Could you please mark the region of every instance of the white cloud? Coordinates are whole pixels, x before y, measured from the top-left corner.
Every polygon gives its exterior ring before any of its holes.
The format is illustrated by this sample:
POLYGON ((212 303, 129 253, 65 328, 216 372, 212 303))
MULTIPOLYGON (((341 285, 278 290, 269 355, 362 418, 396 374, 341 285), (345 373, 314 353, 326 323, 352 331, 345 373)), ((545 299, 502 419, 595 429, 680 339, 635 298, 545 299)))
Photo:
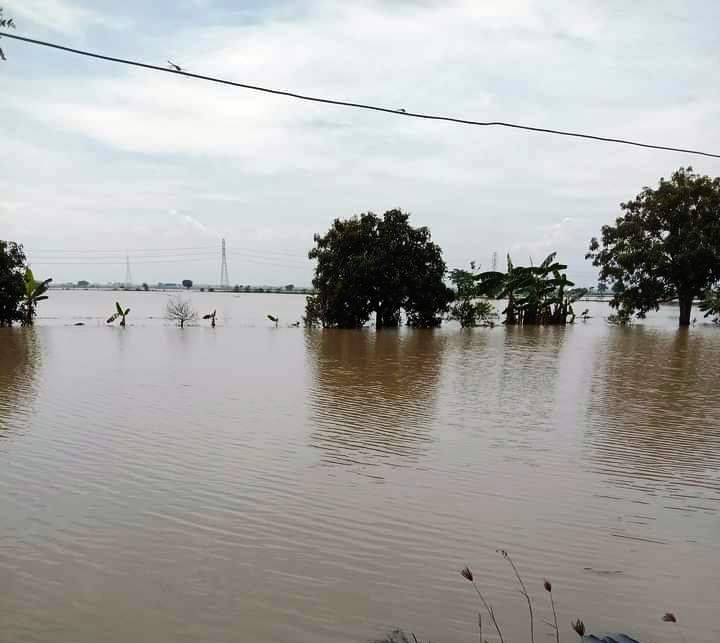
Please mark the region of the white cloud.
MULTIPOLYGON (((680 165, 691 163, 700 171, 720 175, 720 163, 697 158, 501 129, 471 128, 302 102, 173 76, 73 59, 72 66, 48 75, 43 65, 22 74, 9 65, 0 117, 11 133, 3 142, 5 157, 15 161, 0 179, 7 201, 0 212, 4 226, 46 246, 63 246, 66 228, 83 244, 104 236, 126 246, 185 245, 221 236, 287 250, 302 258, 315 231, 323 231, 334 217, 398 206, 412 211, 415 223, 429 225, 452 267, 474 258, 486 264, 494 250, 541 258, 554 249, 578 272, 590 270, 583 258, 588 239, 617 214, 617 204, 680 165)), ((720 148, 720 135, 713 126, 720 111, 720 88, 710 81, 720 61, 705 19, 691 18, 684 41, 678 39, 677 24, 665 19, 663 5, 653 15, 628 7, 615 14, 610 4, 533 1, 385 2, 370 0, 355 3, 309 2, 298 11, 267 9, 260 19, 242 22, 233 14, 173 31, 137 30, 131 55, 163 65, 168 57, 191 71, 300 92, 480 119, 512 121, 699 148, 720 148)), ((114 22, 93 5, 25 0, 22 11, 68 32, 114 22)), ((306 272, 288 274, 287 281, 307 283, 306 272)), ((128 43, 120 36, 106 46, 112 52, 128 43)), ((64 55, 47 53, 42 60, 61 64, 64 55)), ((167 19, 182 24, 169 5, 167 19)))
POLYGON ((27 31, 34 25, 48 30, 66 34, 76 34, 89 27, 98 26, 115 29, 127 27, 130 22, 126 19, 112 18, 95 10, 62 0, 22 0, 12 6, 12 14, 17 24, 27 31))

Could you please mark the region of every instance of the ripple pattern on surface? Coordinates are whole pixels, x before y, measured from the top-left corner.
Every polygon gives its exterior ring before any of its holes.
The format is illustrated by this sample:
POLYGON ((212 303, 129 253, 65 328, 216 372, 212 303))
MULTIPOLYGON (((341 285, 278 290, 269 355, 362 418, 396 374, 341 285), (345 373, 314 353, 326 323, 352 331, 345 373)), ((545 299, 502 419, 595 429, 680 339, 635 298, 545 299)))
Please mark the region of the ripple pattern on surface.
POLYGON ((539 617, 547 617, 541 579, 550 577, 563 621, 580 616, 596 630, 629 630, 643 640, 669 639, 658 617, 668 609, 681 615, 687 640, 710 643, 720 639, 713 598, 720 594, 719 480, 720 420, 707 374, 719 362, 720 337, 704 330, 683 336, 669 330, 621 329, 589 324, 566 329, 373 333, 309 332, 262 328, 232 332, 158 327, 123 333, 104 328, 39 327, 31 333, 0 334, 0 623, 0 641, 317 641, 364 641, 396 625, 447 642, 472 640, 477 607, 458 570, 469 563, 495 606, 510 640, 527 639, 524 608, 506 562, 494 552, 500 547, 510 550, 536 600, 539 617))

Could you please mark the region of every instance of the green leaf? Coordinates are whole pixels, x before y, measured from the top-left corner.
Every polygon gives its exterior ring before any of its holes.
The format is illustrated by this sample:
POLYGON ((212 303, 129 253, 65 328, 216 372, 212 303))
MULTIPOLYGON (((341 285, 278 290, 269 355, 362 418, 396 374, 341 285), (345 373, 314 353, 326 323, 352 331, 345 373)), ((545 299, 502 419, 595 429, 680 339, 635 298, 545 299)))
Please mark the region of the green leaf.
POLYGON ((114 322, 120 315, 118 313, 116 313, 112 315, 106 320, 107 325, 108 324, 110 324, 114 322))
POLYGON ((128 308, 124 311, 123 316, 123 317, 128 315, 130 311, 130 309, 128 308))
POLYGON ((120 302, 116 302, 116 309, 119 315, 121 315, 123 314, 123 310, 119 303, 120 302))

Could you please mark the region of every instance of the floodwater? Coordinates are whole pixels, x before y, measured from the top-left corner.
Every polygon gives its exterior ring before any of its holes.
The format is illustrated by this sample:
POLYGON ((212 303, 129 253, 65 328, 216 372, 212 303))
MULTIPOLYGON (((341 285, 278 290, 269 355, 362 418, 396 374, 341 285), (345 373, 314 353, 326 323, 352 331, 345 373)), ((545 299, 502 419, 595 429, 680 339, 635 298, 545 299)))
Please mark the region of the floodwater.
MULTIPOLYGON (((577 641, 568 621, 580 616, 591 632, 625 631, 648 642, 678 643, 677 632, 660 617, 674 611, 689 643, 716 643, 720 638, 717 610, 720 593, 720 330, 704 323, 683 332, 673 327, 677 309, 667 308, 629 329, 607 326, 603 304, 591 304, 593 319, 567 328, 498 328, 463 331, 451 325, 437 331, 310 331, 286 326, 301 316, 303 296, 192 293, 200 312, 218 309, 219 327, 174 328, 161 319, 166 293, 122 293, 123 304, 132 308, 126 329, 104 326, 118 292, 52 292, 34 329, 0 329, 0 642, 314 642, 367 641, 397 626, 439 643, 477 641, 477 600, 458 570, 468 564, 495 610, 508 643, 529 641, 526 607, 499 547, 510 551, 535 601, 537 642, 554 640, 541 619, 552 618, 542 579, 551 579, 564 641, 577 641), (279 329, 265 318, 268 313, 281 317, 279 329)), ((494 640, 486 618, 484 637, 494 640)))

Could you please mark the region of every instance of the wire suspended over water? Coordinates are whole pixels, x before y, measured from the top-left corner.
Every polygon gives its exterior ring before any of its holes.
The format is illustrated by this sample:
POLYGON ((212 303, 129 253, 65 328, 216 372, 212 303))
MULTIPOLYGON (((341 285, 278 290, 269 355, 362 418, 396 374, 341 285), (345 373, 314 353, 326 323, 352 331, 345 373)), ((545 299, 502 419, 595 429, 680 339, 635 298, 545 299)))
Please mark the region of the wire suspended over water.
POLYGON ((713 158, 720 158, 720 154, 691 149, 648 143, 613 137, 608 137, 501 121, 480 121, 462 118, 408 111, 404 109, 394 109, 368 104, 306 95, 293 92, 233 81, 185 71, 176 65, 169 68, 129 59, 120 58, 64 46, 46 41, 10 34, 3 33, 1 36, 28 43, 97 59, 187 77, 249 90, 282 96, 300 100, 379 112, 405 117, 448 122, 469 126, 502 127, 546 134, 578 138, 595 141, 619 144, 645 148, 690 154, 713 158))

